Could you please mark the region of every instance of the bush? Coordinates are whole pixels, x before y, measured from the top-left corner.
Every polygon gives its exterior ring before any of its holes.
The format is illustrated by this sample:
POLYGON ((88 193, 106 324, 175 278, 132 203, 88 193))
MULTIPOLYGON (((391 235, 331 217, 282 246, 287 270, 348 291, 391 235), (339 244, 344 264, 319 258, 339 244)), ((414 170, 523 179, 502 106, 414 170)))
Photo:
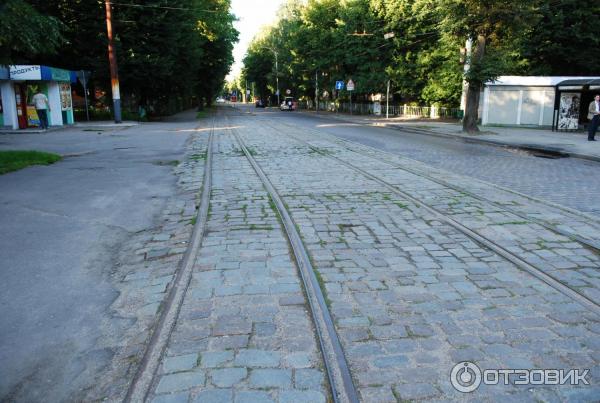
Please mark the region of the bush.
MULTIPOLYGON (((100 121, 113 120, 114 118, 112 111, 108 109, 102 109, 90 108, 89 113, 90 121, 100 121)), ((122 120, 145 121, 149 120, 146 115, 141 119, 138 113, 123 109, 122 112, 122 120)), ((83 122, 87 120, 86 112, 85 109, 74 109, 74 116, 76 122, 83 122)))

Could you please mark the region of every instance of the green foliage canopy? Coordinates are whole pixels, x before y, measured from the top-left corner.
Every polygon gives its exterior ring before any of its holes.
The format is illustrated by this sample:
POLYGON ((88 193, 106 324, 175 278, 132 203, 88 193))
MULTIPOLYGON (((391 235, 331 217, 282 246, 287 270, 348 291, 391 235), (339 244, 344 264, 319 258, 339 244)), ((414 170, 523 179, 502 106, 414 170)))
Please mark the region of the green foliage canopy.
POLYGON ((588 21, 600 12, 600 3, 596 0, 521 0, 517 2, 493 0, 310 0, 303 2, 292 0, 283 6, 276 23, 259 34, 249 48, 244 63, 243 78, 255 82, 263 95, 267 96, 275 92, 275 73, 274 52, 278 53, 280 89, 291 88, 298 97, 314 98, 315 72, 321 88, 331 90, 335 81, 353 79, 356 84, 356 93, 368 94, 384 91, 387 80, 391 80, 394 93, 403 101, 446 106, 458 106, 463 79, 476 87, 501 75, 563 74, 572 75, 596 74, 599 57, 595 49, 600 46, 597 28, 588 21), (479 37, 483 48, 480 56, 472 55, 470 72, 465 76, 460 51, 469 37, 477 50, 479 37), (384 39, 384 33, 394 33, 393 38, 384 39))
MULTIPOLYGON (((160 114, 173 112, 192 105, 210 102, 220 89, 233 61, 232 51, 238 35, 233 26, 234 17, 230 12, 230 0, 129 0, 114 2, 112 8, 113 28, 122 98, 125 104, 134 108, 138 105, 146 105, 160 114)), ((39 19, 34 21, 21 19, 21 14, 12 13, 9 18, 16 26, 27 20, 23 28, 33 35, 40 30, 40 36, 27 41, 45 51, 33 52, 23 42, 11 37, 7 39, 8 45, 14 50, 4 63, 45 64, 75 70, 92 70, 92 86, 104 89, 110 97, 110 73, 108 63, 105 12, 105 2, 100 0, 9 0, 39 19), (48 24, 56 30, 49 32, 48 24)))

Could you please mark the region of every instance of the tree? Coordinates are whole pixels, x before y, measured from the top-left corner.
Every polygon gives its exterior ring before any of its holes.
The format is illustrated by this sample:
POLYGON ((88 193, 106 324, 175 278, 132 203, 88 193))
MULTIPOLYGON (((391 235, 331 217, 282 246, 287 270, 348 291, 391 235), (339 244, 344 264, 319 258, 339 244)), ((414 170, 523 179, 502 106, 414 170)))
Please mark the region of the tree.
POLYGON ((600 56, 596 50, 600 48, 600 37, 597 26, 589 21, 591 17, 600 15, 600 2, 596 0, 563 0, 552 2, 545 2, 540 5, 539 12, 540 16, 536 23, 529 28, 527 33, 520 38, 520 47, 527 73, 539 75, 597 75, 600 62, 600 56))
POLYGON ((504 41, 525 32, 527 28, 533 24, 538 17, 536 10, 537 0, 522 0, 516 3, 507 4, 504 0, 438 0, 437 10, 441 16, 440 27, 445 34, 450 35, 458 39, 467 38, 473 41, 473 50, 468 61, 470 65, 469 71, 465 75, 465 80, 468 84, 466 109, 463 121, 463 130, 470 133, 479 131, 477 126, 478 118, 479 96, 484 83, 495 79, 507 70, 509 57, 502 46, 504 41))
POLYGON ((65 27, 57 18, 40 14, 37 10, 24 0, 5 0, 0 7, 0 65, 24 63, 31 57, 39 55, 46 55, 54 53, 65 40, 61 32, 65 27))
POLYGON ((530 0, 508 3, 503 0, 347 0, 339 2, 332 0, 310 0, 303 2, 292 0, 284 5, 274 26, 256 38, 246 57, 244 72, 254 79, 267 78, 268 89, 275 80, 272 55, 260 48, 266 44, 277 50, 281 88, 293 88, 298 96, 314 97, 315 71, 327 71, 330 75, 320 78, 320 88, 331 87, 334 81, 352 78, 360 95, 384 91, 386 80, 391 79, 396 92, 404 101, 457 107, 460 98, 463 79, 467 81, 469 90, 463 129, 470 132, 477 131, 479 95, 483 85, 501 75, 522 74, 593 74, 600 61, 595 50, 600 44, 594 25, 587 23, 590 15, 599 14, 600 3, 596 0, 566 0, 558 1, 530 0), (470 70, 464 76, 459 50, 468 38, 474 42, 474 49, 469 58, 470 70), (395 33, 392 39, 383 39, 383 33, 395 33))
MULTIPOLYGON (((166 7, 164 0, 113 2, 113 24, 123 106, 137 112, 137 105, 147 105, 158 114, 172 113, 195 104, 201 105, 209 103, 222 86, 233 60, 232 54, 233 44, 237 39, 237 32, 233 27, 234 16, 230 14, 230 0, 171 0, 166 7)), ((74 0, 29 0, 32 6, 41 13, 62 22, 65 45, 59 51, 28 58, 27 63, 47 64, 74 70, 91 70, 94 84, 108 91, 110 85, 104 5, 104 1, 74 0)))

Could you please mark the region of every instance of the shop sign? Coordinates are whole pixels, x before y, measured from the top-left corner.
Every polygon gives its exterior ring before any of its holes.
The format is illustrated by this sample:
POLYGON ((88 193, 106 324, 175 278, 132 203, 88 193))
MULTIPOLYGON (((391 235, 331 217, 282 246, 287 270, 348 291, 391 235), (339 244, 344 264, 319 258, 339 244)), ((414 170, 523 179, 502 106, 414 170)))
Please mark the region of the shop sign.
POLYGON ((9 69, 9 75, 11 80, 41 80, 41 66, 37 65, 11 65, 9 69))
POLYGON ((70 81, 70 75, 68 70, 66 70, 55 68, 50 68, 51 74, 51 79, 55 81, 70 81))

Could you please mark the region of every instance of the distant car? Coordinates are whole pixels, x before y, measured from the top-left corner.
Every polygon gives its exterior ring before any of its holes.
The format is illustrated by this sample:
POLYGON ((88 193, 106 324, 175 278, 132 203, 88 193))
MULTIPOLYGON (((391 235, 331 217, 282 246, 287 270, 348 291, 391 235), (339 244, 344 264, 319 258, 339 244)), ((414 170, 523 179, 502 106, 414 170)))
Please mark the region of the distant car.
POLYGON ((297 103, 293 97, 286 97, 280 106, 280 110, 284 111, 289 110, 287 111, 292 111, 296 109, 297 107, 297 103))
POLYGON ((265 103, 260 99, 259 99, 255 101, 255 107, 258 108, 265 108, 265 103))
POLYGON ((216 102, 219 103, 225 103, 225 99, 220 97, 216 99, 216 102))

